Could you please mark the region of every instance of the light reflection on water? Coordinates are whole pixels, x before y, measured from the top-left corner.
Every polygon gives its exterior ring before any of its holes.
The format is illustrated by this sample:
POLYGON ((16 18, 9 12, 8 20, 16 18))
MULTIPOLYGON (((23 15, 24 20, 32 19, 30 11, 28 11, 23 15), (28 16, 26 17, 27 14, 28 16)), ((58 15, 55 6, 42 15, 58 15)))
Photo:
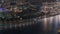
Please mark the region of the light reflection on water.
POLYGON ((44 31, 47 30, 47 18, 44 18, 43 21, 44 31))
POLYGON ((57 29, 60 28, 59 23, 60 25, 60 15, 55 15, 57 16, 53 16, 46 18, 45 18, 41 21, 43 21, 43 30, 46 31, 50 31, 51 32, 52 31, 56 33, 57 33, 57 29))

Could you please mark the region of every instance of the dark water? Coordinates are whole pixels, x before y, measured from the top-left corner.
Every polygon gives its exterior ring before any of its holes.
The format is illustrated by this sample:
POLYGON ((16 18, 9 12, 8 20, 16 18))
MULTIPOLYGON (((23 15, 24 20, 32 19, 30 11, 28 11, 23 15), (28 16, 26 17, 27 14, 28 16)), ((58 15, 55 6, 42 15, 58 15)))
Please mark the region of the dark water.
MULTIPOLYGON (((14 27, 11 29, 2 30, 1 33, 4 34, 39 34, 40 33, 39 30, 40 28, 38 24, 33 25, 29 26, 19 28, 18 26, 16 29, 14 27)), ((42 30, 41 29, 41 31, 42 31, 42 30)))
MULTIPOLYGON (((15 27, 17 28, 14 27, 10 28, 12 29, 8 28, 4 30, 0 30, 0 34, 58 34, 57 31, 58 28, 60 28, 60 15, 56 15, 56 16, 49 17, 47 18, 39 19, 39 18, 35 20, 34 18, 34 22, 35 24, 30 25, 26 26, 22 27, 24 26, 20 27, 15 27)), ((0 27, 0 29, 1 29, 1 28, 0 27)))

